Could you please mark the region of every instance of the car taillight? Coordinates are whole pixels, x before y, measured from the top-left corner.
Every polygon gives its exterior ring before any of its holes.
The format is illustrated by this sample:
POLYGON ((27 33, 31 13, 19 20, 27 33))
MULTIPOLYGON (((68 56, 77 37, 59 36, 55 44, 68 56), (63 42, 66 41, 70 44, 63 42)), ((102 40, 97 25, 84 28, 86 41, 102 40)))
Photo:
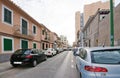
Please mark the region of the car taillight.
POLYGON ((27 55, 26 58, 32 58, 32 55, 27 55))
POLYGON ((108 70, 106 68, 93 66, 85 66, 84 69, 91 72, 108 72, 108 70))

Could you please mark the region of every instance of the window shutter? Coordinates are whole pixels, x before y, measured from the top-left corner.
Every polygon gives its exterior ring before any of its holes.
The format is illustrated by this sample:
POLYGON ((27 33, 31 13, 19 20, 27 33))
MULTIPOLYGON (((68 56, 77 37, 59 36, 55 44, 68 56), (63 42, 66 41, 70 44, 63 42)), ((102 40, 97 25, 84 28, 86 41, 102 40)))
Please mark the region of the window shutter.
POLYGON ((13 40, 9 39, 4 38, 4 51, 12 51, 12 41, 13 40))

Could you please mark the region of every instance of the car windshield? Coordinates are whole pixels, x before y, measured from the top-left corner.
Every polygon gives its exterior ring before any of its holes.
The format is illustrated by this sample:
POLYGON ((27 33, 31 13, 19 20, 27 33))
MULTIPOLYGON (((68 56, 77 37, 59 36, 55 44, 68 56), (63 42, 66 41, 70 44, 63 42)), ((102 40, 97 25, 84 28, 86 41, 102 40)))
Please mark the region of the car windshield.
POLYGON ((100 50, 92 51, 91 53, 92 63, 96 63, 107 64, 120 64, 120 49, 113 49, 115 50, 111 49, 113 50, 100 50))
POLYGON ((15 50, 15 54, 26 54, 26 55, 31 53, 31 50, 29 49, 20 49, 16 51, 15 50))

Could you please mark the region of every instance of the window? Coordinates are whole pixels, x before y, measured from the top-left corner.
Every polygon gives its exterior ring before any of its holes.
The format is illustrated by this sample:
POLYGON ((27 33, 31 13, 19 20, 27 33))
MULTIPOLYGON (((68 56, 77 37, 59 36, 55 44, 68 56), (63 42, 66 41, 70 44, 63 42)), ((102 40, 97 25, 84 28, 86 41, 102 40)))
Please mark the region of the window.
POLYGON ((42 30, 42 35, 44 35, 45 30, 42 30))
POLYGON ((8 23, 6 24, 11 24, 12 26, 13 22, 13 14, 12 10, 11 10, 8 8, 4 6, 3 7, 3 22, 8 23))
POLYGON ((36 34, 37 28, 36 30, 36 26, 33 26, 33 34, 36 34))
POLYGON ((19 49, 15 51, 15 54, 25 54, 26 55, 31 53, 31 50, 29 49, 19 49))
POLYGON ((79 50, 81 50, 80 53, 80 57, 85 60, 87 55, 87 54, 86 50, 82 49, 79 50))
POLYGON ((28 33, 28 29, 27 31, 28 27, 28 22, 26 20, 22 19, 21 22, 22 22, 21 27, 22 25, 22 34, 23 34, 27 35, 28 33))
POLYGON ((104 64, 120 64, 120 49, 106 49, 102 50, 96 50, 91 52, 91 60, 93 63, 104 64))
POLYGON ((101 21, 107 16, 105 14, 101 14, 100 17, 100 21, 101 21))
POLYGON ((13 39, 8 37, 3 37, 2 41, 3 43, 2 47, 3 45, 3 52, 4 52, 7 51, 5 52, 9 51, 13 51, 13 39))
POLYGON ((117 44, 119 47, 120 45, 120 39, 118 39, 117 44))
POLYGON ((43 42, 42 44, 42 49, 44 50, 45 49, 44 44, 43 42))
POLYGON ((46 44, 46 48, 48 48, 48 44, 46 44))
POLYGON ((33 43, 33 48, 36 48, 36 43, 33 43))

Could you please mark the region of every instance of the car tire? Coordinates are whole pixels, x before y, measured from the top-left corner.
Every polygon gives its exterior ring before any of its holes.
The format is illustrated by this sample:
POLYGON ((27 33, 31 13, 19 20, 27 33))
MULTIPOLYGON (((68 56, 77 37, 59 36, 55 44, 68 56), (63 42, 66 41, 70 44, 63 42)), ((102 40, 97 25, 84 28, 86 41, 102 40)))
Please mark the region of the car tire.
POLYGON ((37 61, 35 59, 32 63, 32 67, 35 67, 37 65, 37 61))
POLYGON ((53 57, 53 55, 54 57, 53 52, 51 56, 53 57))
POLYGON ((80 71, 80 78, 82 78, 82 75, 80 71))
POLYGON ((46 55, 45 60, 47 60, 47 56, 46 55))
POLYGON ((78 67, 76 63, 76 68, 78 71, 78 67))

